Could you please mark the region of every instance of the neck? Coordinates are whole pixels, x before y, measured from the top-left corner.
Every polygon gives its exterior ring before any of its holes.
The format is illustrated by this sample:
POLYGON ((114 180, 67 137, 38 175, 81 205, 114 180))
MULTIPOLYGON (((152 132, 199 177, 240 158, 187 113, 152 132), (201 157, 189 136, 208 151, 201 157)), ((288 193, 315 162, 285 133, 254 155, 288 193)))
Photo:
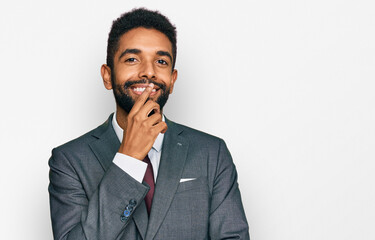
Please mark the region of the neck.
POLYGON ((128 113, 121 108, 120 106, 116 105, 116 120, 119 126, 123 129, 124 133, 126 132, 127 125, 127 121, 128 113))

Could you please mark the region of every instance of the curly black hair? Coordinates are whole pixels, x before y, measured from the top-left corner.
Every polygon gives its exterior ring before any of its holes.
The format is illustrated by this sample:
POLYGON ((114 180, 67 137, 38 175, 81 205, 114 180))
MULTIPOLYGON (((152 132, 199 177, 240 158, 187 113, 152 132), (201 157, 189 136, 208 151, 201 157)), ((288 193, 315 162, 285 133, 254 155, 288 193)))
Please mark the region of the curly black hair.
POLYGON ((167 36, 170 41, 172 45, 172 53, 173 57, 172 72, 175 66, 177 49, 176 42, 177 44, 176 33, 176 27, 170 23, 168 18, 157 11, 153 11, 143 8, 138 8, 123 14, 117 19, 113 22, 110 33, 109 33, 107 49, 107 64, 112 70, 114 65, 114 56, 119 47, 118 45, 120 37, 127 32, 135 28, 139 27, 143 27, 149 29, 154 29, 159 31, 167 36))

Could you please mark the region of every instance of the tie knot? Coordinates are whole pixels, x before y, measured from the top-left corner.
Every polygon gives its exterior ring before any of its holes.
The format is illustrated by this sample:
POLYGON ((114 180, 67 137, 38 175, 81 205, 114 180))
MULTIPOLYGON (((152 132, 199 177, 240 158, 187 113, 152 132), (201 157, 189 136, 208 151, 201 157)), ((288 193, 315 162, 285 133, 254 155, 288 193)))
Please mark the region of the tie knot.
POLYGON ((143 160, 145 163, 150 164, 151 164, 150 160, 147 154, 146 156, 143 160))

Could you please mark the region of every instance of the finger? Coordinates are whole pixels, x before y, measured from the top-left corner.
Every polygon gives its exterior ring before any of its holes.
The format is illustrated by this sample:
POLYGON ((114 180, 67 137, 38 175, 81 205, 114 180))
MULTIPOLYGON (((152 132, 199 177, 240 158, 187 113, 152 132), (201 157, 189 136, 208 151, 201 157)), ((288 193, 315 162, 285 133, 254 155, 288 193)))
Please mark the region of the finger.
POLYGON ((149 126, 153 126, 157 124, 162 121, 162 115, 160 114, 155 114, 151 115, 151 116, 147 118, 146 123, 149 126))
POLYGON ((143 92, 138 98, 135 102, 135 103, 131 111, 132 112, 138 112, 140 108, 144 105, 151 93, 154 86, 154 84, 152 83, 150 83, 143 92))
POLYGON ((167 131, 168 127, 166 123, 162 121, 160 122, 153 126, 153 127, 155 131, 161 133, 165 133, 167 131))
POLYGON ((139 109, 137 114, 138 114, 143 117, 149 117, 151 112, 154 112, 154 114, 159 114, 161 113, 160 109, 160 105, 157 103, 151 100, 149 100, 139 109))

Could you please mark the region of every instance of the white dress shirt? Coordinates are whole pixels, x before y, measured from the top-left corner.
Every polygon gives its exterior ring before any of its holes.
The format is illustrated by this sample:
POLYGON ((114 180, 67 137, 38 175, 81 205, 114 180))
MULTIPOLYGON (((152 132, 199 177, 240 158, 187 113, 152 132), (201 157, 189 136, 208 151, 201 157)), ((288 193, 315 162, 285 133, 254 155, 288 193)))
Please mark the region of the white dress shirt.
MULTIPOLYGON (((113 160, 114 163, 124 171, 139 182, 142 183, 147 167, 147 163, 144 162, 124 154, 117 152, 113 160)), ((154 178, 156 184, 157 175, 160 162, 161 153, 164 136, 165 134, 159 133, 151 149, 148 154, 151 163, 153 168, 154 178)), ((116 112, 113 117, 112 124, 115 132, 120 142, 122 142, 123 136, 123 130, 117 122, 116 117, 116 112)), ((162 115, 162 121, 165 121, 164 115, 162 115)))

